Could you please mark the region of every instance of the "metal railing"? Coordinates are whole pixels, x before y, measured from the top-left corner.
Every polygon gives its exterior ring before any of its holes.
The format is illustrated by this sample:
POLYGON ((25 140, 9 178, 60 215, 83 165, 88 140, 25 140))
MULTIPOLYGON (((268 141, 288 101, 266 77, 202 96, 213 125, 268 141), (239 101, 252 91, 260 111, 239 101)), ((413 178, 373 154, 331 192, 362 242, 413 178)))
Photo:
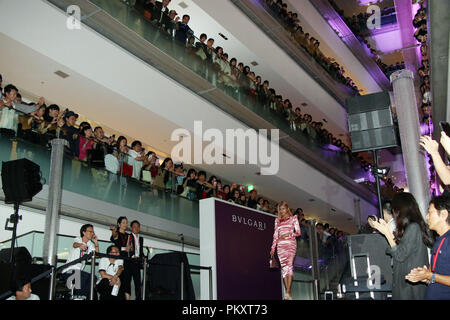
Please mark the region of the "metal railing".
MULTIPOLYGON (((169 264, 153 263, 147 260, 147 257, 135 259, 132 258, 93 252, 78 259, 58 267, 50 266, 50 269, 34 277, 30 282, 32 284, 44 278, 50 277, 49 292, 49 300, 53 300, 55 297, 55 288, 57 280, 57 275, 60 271, 84 261, 90 260, 91 264, 90 277, 90 300, 95 300, 95 267, 99 263, 95 261, 97 257, 104 257, 119 260, 138 261, 142 263, 143 267, 143 276, 141 289, 142 291, 142 299, 145 300, 147 287, 147 272, 149 265, 169 266, 176 267, 179 265, 175 264, 169 264)), ((199 266, 193 265, 188 265, 189 269, 200 270, 209 270, 209 295, 211 301, 213 296, 212 273, 212 267, 199 266)), ((180 291, 181 300, 184 300, 184 285, 185 279, 184 272, 185 266, 183 261, 180 262, 181 278, 181 293, 180 291)), ((0 300, 4 299, 14 293, 12 291, 8 291, 0 294, 0 300)), ((43 261, 43 257, 34 257, 32 261, 43 261)), ((66 261, 60 259, 56 262, 66 261)))

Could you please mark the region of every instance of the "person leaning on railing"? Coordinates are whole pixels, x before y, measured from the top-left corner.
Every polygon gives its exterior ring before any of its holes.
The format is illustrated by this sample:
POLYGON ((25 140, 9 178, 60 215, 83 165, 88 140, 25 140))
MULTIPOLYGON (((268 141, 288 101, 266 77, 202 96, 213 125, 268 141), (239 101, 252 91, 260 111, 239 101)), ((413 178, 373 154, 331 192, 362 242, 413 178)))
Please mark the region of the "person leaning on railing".
POLYGON ((87 155, 88 151, 93 149, 95 144, 94 135, 94 134, 90 125, 88 125, 80 128, 80 130, 78 142, 79 148, 78 155, 78 159, 81 161, 86 161, 87 159, 87 155))
POLYGON ((192 169, 189 169, 183 181, 183 191, 181 194, 181 196, 185 197, 193 201, 196 197, 197 191, 197 183, 196 185, 197 178, 197 174, 195 169, 191 168, 192 169))
MULTIPOLYGON (((93 252, 99 252, 98 239, 94 232, 94 227, 90 224, 85 224, 80 229, 80 237, 75 238, 66 263, 69 263, 93 252)), ((82 270, 85 268, 86 261, 81 262, 68 267, 62 270, 61 278, 65 281, 75 273, 75 277, 79 276, 80 289, 74 288, 74 295, 89 297, 90 295, 90 274, 82 270)), ((76 279, 73 280, 77 283, 76 279)))

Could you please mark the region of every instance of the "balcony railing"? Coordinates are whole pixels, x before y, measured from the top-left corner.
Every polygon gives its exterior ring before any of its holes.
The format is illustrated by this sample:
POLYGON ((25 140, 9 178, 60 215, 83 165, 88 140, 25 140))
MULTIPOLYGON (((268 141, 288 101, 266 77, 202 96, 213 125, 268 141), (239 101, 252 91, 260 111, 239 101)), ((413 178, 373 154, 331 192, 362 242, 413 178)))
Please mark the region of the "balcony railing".
MULTIPOLYGON (((143 182, 127 177, 115 174, 101 168, 91 167, 86 163, 65 155, 63 174, 63 189, 91 198, 168 220, 196 228, 199 228, 199 206, 198 201, 192 201, 157 188, 143 182)), ((8 161, 26 158, 39 165, 44 179, 49 180, 50 161, 51 149, 21 139, 6 137, 0 134, 0 161, 8 161)))
POLYGON ((234 84, 230 85, 225 83, 213 64, 207 64, 197 55, 193 53, 192 47, 187 47, 174 40, 173 36, 164 31, 145 18, 144 14, 125 3, 118 0, 105 1, 97 0, 47 0, 65 12, 69 5, 79 5, 82 12, 82 21, 88 26, 132 53, 147 63, 155 67, 224 110, 250 127, 258 129, 280 129, 280 146, 289 150, 297 156, 317 169, 363 197, 368 201, 373 202, 375 198, 364 188, 353 182, 368 174, 362 168, 359 160, 335 147, 314 137, 314 131, 309 124, 304 121, 299 121, 294 127, 288 120, 285 114, 278 112, 249 95, 249 90, 234 84), (189 75, 188 70, 194 72, 189 75))

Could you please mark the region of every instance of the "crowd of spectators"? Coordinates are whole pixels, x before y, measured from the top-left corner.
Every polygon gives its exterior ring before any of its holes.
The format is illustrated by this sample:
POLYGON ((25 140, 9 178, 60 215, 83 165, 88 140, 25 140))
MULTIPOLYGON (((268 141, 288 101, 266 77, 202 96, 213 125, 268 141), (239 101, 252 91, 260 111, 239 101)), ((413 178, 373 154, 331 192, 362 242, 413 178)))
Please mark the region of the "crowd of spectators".
POLYGON ((274 16, 281 22, 284 27, 290 34, 293 40, 318 62, 335 80, 344 84, 355 91, 355 94, 359 94, 360 89, 356 85, 350 77, 346 77, 344 67, 338 64, 334 58, 325 56, 320 49, 320 41, 311 36, 307 30, 303 30, 297 13, 288 10, 288 5, 281 0, 266 0, 266 3, 273 16, 274 16))
MULTIPOLYGON (((198 39, 194 36, 194 32, 188 25, 191 17, 184 15, 181 21, 176 10, 169 10, 170 0, 158 1, 142 0, 136 2, 135 8, 142 13, 144 17, 159 29, 164 34, 179 45, 186 48, 181 57, 189 57, 189 61, 194 61, 194 69, 227 93, 241 101, 271 111, 274 117, 280 117, 289 124, 290 130, 300 132, 309 139, 326 150, 337 151, 346 155, 349 161, 356 159, 365 171, 369 171, 371 165, 359 154, 353 154, 349 145, 324 128, 324 121, 314 121, 311 115, 303 112, 300 106, 294 106, 290 100, 277 93, 275 89, 270 87, 270 82, 255 74, 250 67, 234 58, 229 59, 228 55, 221 46, 214 47, 215 40, 203 32, 198 39)), ((305 40, 306 48, 318 57, 323 57, 319 49, 319 42, 308 34, 304 34, 299 24, 297 13, 285 12, 287 7, 281 2, 270 1, 267 5, 282 9, 280 14, 283 18, 286 13, 286 26, 294 24, 297 32, 292 36, 305 40)), ((336 63, 327 63, 326 66, 332 68, 342 76, 344 70, 336 63)))
MULTIPOLYGON (((422 132, 423 135, 428 135, 432 133, 432 105, 431 92, 430 73, 429 58, 428 54, 429 50, 427 40, 427 20, 426 1, 420 1, 421 6, 414 18, 412 23, 415 29, 414 35, 416 39, 420 44, 420 48, 422 65, 418 68, 417 72, 420 80, 421 103, 421 110, 422 116, 420 120, 422 132)), ((436 171, 430 154, 428 154, 428 159, 430 175, 430 181, 436 181, 436 171)), ((437 190, 433 191, 437 193, 437 190)))
MULTIPOLYGON (((330 226, 328 223, 316 222, 313 228, 316 233, 318 248, 319 262, 321 267, 326 267, 336 262, 335 258, 344 252, 347 239, 347 233, 335 227, 330 226)), ((297 256, 306 258, 310 256, 310 246, 309 242, 311 238, 311 231, 310 227, 311 221, 305 219, 303 213, 297 213, 300 209, 299 207, 296 212, 300 223, 301 234, 298 238, 299 241, 297 247, 297 256)), ((303 265, 301 264, 296 267, 303 268, 309 268, 309 265, 303 265)))
MULTIPOLYGON (((0 134, 4 136, 16 137, 48 147, 50 141, 57 137, 67 140, 66 155, 97 168, 103 168, 115 175, 122 175, 149 185, 159 190, 163 190, 193 200, 214 197, 261 211, 276 214, 277 203, 270 200, 260 195, 256 189, 248 190, 246 186, 234 183, 227 183, 214 175, 208 177, 205 171, 185 167, 181 162, 175 162, 169 157, 165 158, 159 157, 154 151, 146 151, 140 141, 136 140, 129 144, 126 137, 120 136, 116 139, 115 135, 107 136, 100 126, 92 127, 88 121, 82 121, 77 125, 79 115, 73 111, 67 109, 63 110, 56 104, 46 105, 45 98, 41 97, 37 103, 32 102, 28 103, 22 100, 18 88, 13 85, 7 85, 0 93, 0 134)), ((302 209, 297 209, 296 214, 302 213, 302 209)))
MULTIPOLYGON (((345 16, 344 10, 340 9, 334 0, 329 0, 329 2, 350 29, 361 43, 364 44, 369 52, 369 56, 373 59, 384 73, 388 79, 393 72, 406 68, 403 62, 398 62, 394 64, 390 65, 383 63, 381 58, 374 47, 373 49, 366 38, 371 35, 370 34, 367 24, 369 17, 370 19, 371 14, 367 13, 363 13, 355 14, 350 17, 345 16)), ((381 17, 387 18, 387 16, 395 14, 395 7, 388 7, 381 10, 381 17)), ((393 23, 397 20, 391 19, 393 23)))
MULTIPOLYGON (((7 134, 45 145, 56 136, 68 140, 67 154, 92 166, 103 167, 111 173, 124 175, 150 184, 158 188, 168 190, 190 199, 202 199, 208 197, 216 197, 272 213, 277 204, 258 196, 256 190, 247 195, 244 185, 223 182, 213 175, 207 179, 206 172, 184 167, 182 163, 175 163, 168 157, 161 162, 155 152, 145 150, 141 142, 136 140, 129 145, 126 137, 106 136, 101 126, 93 126, 86 120, 77 125, 79 114, 69 109, 62 110, 57 104, 46 105, 43 97, 36 103, 24 103, 18 89, 13 85, 7 85, 1 94, 0 107, 1 112, 0 127, 2 134, 7 134)), ((161 2, 144 0, 137 3, 137 8, 141 8, 145 17, 186 47, 186 52, 208 61, 219 71, 218 86, 233 93, 234 85, 244 90, 250 100, 283 116, 289 123, 291 129, 301 131, 319 143, 333 145, 352 158, 359 160, 363 169, 369 172, 371 164, 359 154, 352 154, 351 148, 323 127, 323 122, 313 120, 310 114, 302 114, 300 107, 294 108, 289 99, 285 99, 269 86, 269 81, 264 81, 241 62, 237 64, 237 59, 233 58, 228 62, 228 56, 221 47, 214 48, 214 40, 203 33, 196 44, 193 31, 188 26, 190 16, 184 15, 180 21, 175 10, 169 10, 170 0, 161 2)), ((286 12, 286 22, 297 29, 299 36, 302 32, 296 13, 286 12)), ((309 50, 320 56, 317 39, 312 38, 309 50)), ((282 8, 283 13, 286 7, 281 1, 268 3, 282 8)), ((0 75, 0 89, 3 80, 0 75)))
POLYGON ((414 34, 415 37, 420 44, 421 58, 422 64, 417 71, 421 82, 420 87, 421 97, 422 103, 421 108, 423 116, 420 122, 431 125, 431 111, 432 105, 430 87, 430 70, 428 52, 429 50, 427 42, 427 16, 426 7, 422 6, 421 7, 416 14, 413 21, 413 25, 416 30, 414 34))

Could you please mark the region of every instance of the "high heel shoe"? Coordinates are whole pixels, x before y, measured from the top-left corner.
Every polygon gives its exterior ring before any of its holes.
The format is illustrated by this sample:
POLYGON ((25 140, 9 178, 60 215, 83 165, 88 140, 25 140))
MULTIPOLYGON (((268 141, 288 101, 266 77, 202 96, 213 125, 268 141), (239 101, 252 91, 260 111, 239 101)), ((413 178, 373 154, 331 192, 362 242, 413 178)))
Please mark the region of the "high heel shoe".
POLYGON ((282 300, 292 300, 292 296, 290 294, 286 293, 284 299, 282 300))

